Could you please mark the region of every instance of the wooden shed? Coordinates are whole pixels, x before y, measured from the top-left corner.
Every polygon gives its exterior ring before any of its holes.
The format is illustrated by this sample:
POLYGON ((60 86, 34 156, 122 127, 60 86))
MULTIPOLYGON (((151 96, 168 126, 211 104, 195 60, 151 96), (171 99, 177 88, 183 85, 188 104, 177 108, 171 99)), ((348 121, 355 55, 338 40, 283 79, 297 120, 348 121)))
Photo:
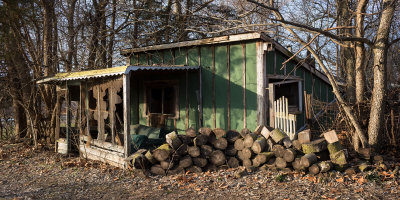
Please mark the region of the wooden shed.
POLYGON ((125 166, 124 159, 131 154, 131 135, 136 133, 138 125, 177 131, 182 134, 189 127, 196 129, 203 126, 214 128, 233 129, 239 130, 243 128, 255 129, 257 125, 266 125, 275 126, 275 115, 273 102, 284 95, 288 100, 288 111, 296 117, 296 130, 305 124, 304 101, 304 90, 321 101, 329 102, 334 99, 332 89, 326 76, 312 66, 296 57, 284 65, 281 64, 293 54, 263 33, 255 32, 158 45, 122 50, 121 54, 127 57, 126 66, 80 72, 62 73, 40 80, 39 83, 57 83, 59 93, 64 95, 66 112, 60 110, 58 124, 60 135, 65 135, 69 145, 73 139, 71 132, 79 133, 79 149, 82 155, 92 159, 100 160, 121 167, 125 166))

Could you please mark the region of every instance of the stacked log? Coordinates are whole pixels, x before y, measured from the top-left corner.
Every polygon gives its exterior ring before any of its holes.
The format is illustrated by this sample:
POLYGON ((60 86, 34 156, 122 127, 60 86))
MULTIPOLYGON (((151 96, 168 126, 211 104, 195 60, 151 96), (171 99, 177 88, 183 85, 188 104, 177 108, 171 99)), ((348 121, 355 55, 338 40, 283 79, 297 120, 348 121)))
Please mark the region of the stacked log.
POLYGON ((213 171, 219 169, 234 168, 239 166, 277 168, 283 170, 307 171, 311 174, 325 173, 336 167, 342 168, 347 165, 346 152, 336 138, 334 130, 321 134, 320 138, 316 138, 312 140, 310 130, 300 132, 296 140, 290 140, 286 133, 280 129, 274 129, 270 127, 260 126, 253 132, 246 128, 240 131, 232 130, 226 131, 220 128, 214 129, 203 127, 197 130, 190 128, 185 131, 186 135, 180 135, 175 132, 166 135, 166 143, 151 151, 147 150, 141 150, 130 156, 130 162, 135 168, 148 169, 154 174, 159 175, 165 175, 189 172, 213 171))

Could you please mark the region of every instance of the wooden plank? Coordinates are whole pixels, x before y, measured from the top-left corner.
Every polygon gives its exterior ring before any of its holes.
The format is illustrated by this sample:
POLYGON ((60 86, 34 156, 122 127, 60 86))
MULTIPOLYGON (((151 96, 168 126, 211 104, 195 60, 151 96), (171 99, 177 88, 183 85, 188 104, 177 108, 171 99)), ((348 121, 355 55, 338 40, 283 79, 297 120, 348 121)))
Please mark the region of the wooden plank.
POLYGON ((129 155, 130 151, 130 74, 128 71, 128 74, 124 74, 123 77, 123 109, 124 127, 124 156, 126 159, 129 155))
POLYGON ((239 130, 244 129, 245 119, 245 114, 244 110, 245 104, 245 95, 244 97, 245 89, 245 75, 246 77, 245 71, 245 53, 243 48, 245 48, 244 44, 236 44, 234 45, 230 45, 230 63, 229 61, 230 69, 229 75, 230 79, 229 89, 230 95, 230 111, 229 109, 230 117, 230 129, 239 130))
POLYGON ((256 42, 257 54, 257 58, 256 56, 257 62, 256 61, 257 71, 257 125, 264 125, 265 123, 265 112, 266 112, 265 108, 265 104, 264 97, 265 99, 266 79, 266 73, 264 63, 264 56, 263 43, 259 41, 260 42, 256 42))
POLYGON ((88 147, 84 145, 80 144, 82 145, 79 145, 80 152, 81 152, 83 157, 86 158, 93 160, 97 160, 103 162, 119 167, 124 168, 125 166, 125 162, 123 156, 123 154, 115 152, 113 152, 105 150, 95 147, 88 147))
POLYGON ((86 142, 90 142, 88 143, 92 146, 94 146, 108 150, 121 153, 121 154, 124 153, 124 147, 119 145, 110 143, 111 142, 106 142, 95 139, 89 139, 89 137, 87 136, 81 135, 80 138, 81 141, 86 142))

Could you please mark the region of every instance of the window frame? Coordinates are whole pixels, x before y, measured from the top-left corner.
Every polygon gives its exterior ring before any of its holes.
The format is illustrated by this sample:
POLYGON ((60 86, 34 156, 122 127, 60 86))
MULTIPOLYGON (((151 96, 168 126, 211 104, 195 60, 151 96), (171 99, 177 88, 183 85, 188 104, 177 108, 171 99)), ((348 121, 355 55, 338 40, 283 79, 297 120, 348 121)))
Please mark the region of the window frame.
MULTIPOLYGON (((174 90, 175 95, 174 99, 175 109, 175 114, 164 114, 164 109, 162 109, 162 113, 153 113, 155 114, 159 114, 167 116, 168 119, 179 119, 179 81, 177 80, 156 80, 154 81, 144 81, 143 90, 144 99, 143 116, 147 118, 148 118, 151 113, 149 111, 150 105, 149 107, 148 96, 149 90, 152 88, 159 87, 163 88, 163 92, 166 87, 172 87, 174 90)), ((162 103, 162 107, 164 107, 164 100, 162 103)))

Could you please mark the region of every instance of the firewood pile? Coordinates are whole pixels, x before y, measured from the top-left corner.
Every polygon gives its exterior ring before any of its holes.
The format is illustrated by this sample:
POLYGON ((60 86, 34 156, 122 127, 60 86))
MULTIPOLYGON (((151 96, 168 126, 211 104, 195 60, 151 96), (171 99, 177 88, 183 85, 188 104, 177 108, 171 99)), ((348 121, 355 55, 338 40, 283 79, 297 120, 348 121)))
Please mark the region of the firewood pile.
POLYGON ((259 126, 253 133, 249 129, 245 128, 239 132, 234 130, 226 131, 220 128, 212 129, 206 127, 202 127, 197 131, 191 128, 187 129, 184 135, 177 134, 176 132, 172 132, 166 135, 166 143, 153 150, 142 149, 130 156, 127 160, 131 166, 137 169, 149 169, 151 173, 158 175, 169 175, 187 172, 189 171, 194 173, 206 171, 214 171, 220 169, 235 168, 240 166, 258 168, 256 167, 278 168, 284 170, 288 170, 305 171, 311 174, 316 174, 326 172, 333 169, 342 170, 347 164, 347 152, 342 146, 334 130, 323 133, 319 138, 311 138, 310 130, 299 132, 295 140, 290 140, 286 133, 281 130, 263 126, 259 126))

